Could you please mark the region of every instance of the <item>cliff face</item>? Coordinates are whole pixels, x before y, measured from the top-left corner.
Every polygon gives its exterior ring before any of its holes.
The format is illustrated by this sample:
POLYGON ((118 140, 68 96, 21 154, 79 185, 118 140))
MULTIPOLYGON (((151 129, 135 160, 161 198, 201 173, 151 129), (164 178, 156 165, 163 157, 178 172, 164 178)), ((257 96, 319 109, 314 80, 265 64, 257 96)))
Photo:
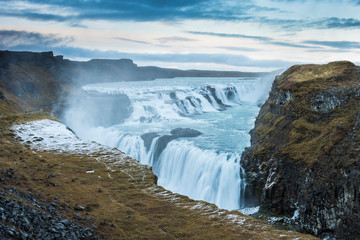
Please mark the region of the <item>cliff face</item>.
POLYGON ((335 235, 340 238, 360 237, 360 231, 358 224, 360 220, 360 82, 360 68, 349 62, 334 62, 326 65, 311 65, 293 66, 275 79, 269 98, 262 107, 255 123, 255 127, 251 132, 251 147, 247 148, 242 156, 242 163, 247 172, 248 187, 246 191, 248 201, 261 205, 262 210, 282 215, 295 216, 302 230, 319 236, 330 235, 335 235))
MULTIPOLYGON (((66 80, 60 73, 58 67, 63 60, 61 57, 54 57, 52 52, 37 53, 27 52, 18 52, 0 51, 0 89, 1 93, 0 102, 0 112, 4 113, 15 112, 19 112, 33 110, 41 107, 50 106, 58 100, 58 97, 64 89, 66 80)), ((71 79, 67 79, 68 83, 71 79)))

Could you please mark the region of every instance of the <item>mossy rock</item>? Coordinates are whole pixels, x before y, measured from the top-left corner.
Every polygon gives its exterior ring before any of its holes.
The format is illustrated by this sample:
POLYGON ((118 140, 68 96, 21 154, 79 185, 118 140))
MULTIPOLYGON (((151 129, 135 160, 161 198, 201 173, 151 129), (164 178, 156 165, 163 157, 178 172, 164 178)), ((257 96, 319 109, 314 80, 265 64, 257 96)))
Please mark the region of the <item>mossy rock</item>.
POLYGON ((245 150, 242 157, 242 162, 248 174, 249 187, 248 195, 255 195, 264 210, 292 216, 296 209, 300 211, 299 219, 303 230, 320 236, 331 235, 348 238, 360 235, 360 231, 355 223, 359 220, 360 198, 359 191, 360 177, 354 173, 360 171, 360 124, 360 68, 349 61, 335 62, 324 65, 297 65, 290 68, 275 80, 268 100, 262 107, 251 134, 251 147, 245 150))

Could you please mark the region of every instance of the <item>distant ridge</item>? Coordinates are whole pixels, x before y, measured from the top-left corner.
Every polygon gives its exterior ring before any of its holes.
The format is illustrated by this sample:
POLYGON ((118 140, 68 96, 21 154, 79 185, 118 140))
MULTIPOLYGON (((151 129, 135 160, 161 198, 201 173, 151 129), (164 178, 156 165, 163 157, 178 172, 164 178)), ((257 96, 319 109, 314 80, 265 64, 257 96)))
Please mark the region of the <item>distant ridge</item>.
POLYGON ((79 86, 92 83, 128 81, 152 80, 158 78, 191 77, 255 77, 263 75, 267 73, 240 72, 230 71, 179 70, 175 69, 161 68, 152 66, 142 67, 137 66, 131 59, 94 59, 84 62, 67 60, 61 56, 54 56, 53 52, 32 52, 0 51, 0 113, 31 111, 49 106, 51 108, 61 101, 60 97, 66 96, 75 89, 80 89, 79 86))
POLYGON ((82 83, 128 81, 151 80, 158 78, 191 77, 255 77, 264 75, 266 72, 251 72, 229 71, 197 70, 183 70, 150 66, 139 67, 130 59, 93 59, 85 62, 66 60, 61 55, 57 56, 54 56, 53 52, 26 52, 4 51, 0 51, 0 68, 6 67, 10 64, 17 64, 21 62, 30 62, 38 66, 51 67, 61 72, 71 78, 73 82, 82 83))

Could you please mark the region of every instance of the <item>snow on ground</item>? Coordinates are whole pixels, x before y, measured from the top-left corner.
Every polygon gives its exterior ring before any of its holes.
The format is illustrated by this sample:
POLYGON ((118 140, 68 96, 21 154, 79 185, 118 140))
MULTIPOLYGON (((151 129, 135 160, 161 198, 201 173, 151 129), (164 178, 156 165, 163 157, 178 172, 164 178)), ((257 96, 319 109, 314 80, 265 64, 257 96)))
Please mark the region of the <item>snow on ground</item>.
MULTIPOLYGON (((105 167, 112 171, 120 171, 129 176, 129 179, 137 178, 133 175, 140 173, 143 173, 142 179, 148 174, 149 174, 148 167, 139 163, 138 161, 127 156, 124 153, 117 149, 102 145, 93 141, 81 140, 65 125, 57 121, 46 119, 38 120, 15 125, 11 127, 14 133, 20 140, 24 144, 28 144, 35 151, 52 151, 56 153, 62 153, 84 155, 92 157, 97 161, 105 165, 105 167)), ((86 173, 93 173, 91 169, 86 173)), ((112 178, 110 174, 108 178, 112 178)))
POLYGON ((22 142, 30 145, 33 149, 45 151, 53 151, 65 153, 76 154, 92 154, 101 152, 106 151, 115 151, 112 148, 104 146, 92 141, 87 141, 79 139, 70 129, 63 124, 59 122, 47 119, 38 120, 16 125, 13 126, 12 129, 17 136, 20 137, 22 142))
POLYGON ((240 212, 246 215, 250 215, 254 214, 258 212, 260 208, 260 206, 255 207, 247 208, 239 209, 240 212))

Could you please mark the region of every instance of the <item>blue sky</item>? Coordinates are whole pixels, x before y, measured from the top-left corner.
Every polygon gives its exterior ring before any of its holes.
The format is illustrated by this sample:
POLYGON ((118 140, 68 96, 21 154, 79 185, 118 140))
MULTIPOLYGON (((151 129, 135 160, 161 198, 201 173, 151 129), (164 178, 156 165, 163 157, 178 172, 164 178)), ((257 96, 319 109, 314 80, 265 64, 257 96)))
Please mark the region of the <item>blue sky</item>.
POLYGON ((184 69, 202 69, 256 71, 264 71, 287 67, 299 63, 324 63, 337 60, 348 60, 360 64, 360 0, 246 0, 84 0, 0 0, 0 50, 54 51, 55 55, 62 55, 66 58, 76 60, 87 60, 93 58, 131 58, 139 65, 151 65, 184 69))

